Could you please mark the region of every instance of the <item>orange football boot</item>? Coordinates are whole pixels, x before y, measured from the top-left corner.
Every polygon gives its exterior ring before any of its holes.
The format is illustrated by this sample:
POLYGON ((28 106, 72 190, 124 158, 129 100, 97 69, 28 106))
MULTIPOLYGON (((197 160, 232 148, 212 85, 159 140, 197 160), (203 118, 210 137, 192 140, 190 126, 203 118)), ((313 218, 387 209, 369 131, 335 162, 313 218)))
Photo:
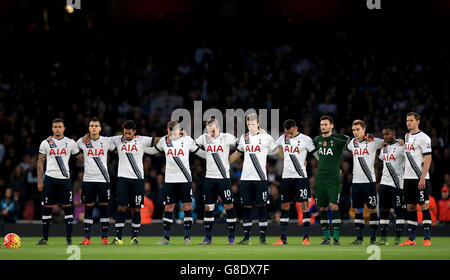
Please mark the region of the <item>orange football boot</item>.
POLYGON ((91 241, 89 238, 84 238, 84 239, 81 243, 80 241, 80 245, 91 245, 92 242, 91 241))
POLYGON ((286 245, 287 243, 288 242, 284 241, 280 238, 275 242, 271 244, 274 245, 286 245))
POLYGON ((109 243, 107 237, 103 237, 101 243, 103 245, 108 245, 109 243))
POLYGON ((310 245, 309 240, 309 238, 304 238, 306 239, 303 239, 302 245, 310 245))
POLYGON ((412 241, 408 239, 408 241, 407 239, 404 243, 397 245, 400 246, 416 246, 416 241, 412 241))
POLYGON ((423 246, 431 246, 432 245, 431 240, 428 239, 423 241, 423 246))

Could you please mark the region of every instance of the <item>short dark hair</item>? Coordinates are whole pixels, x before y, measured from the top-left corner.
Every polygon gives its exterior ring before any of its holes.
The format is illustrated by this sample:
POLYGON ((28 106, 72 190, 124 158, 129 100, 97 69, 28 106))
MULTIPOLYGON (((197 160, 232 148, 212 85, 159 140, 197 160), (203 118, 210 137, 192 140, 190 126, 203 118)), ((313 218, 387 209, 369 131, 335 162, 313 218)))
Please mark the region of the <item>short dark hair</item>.
POLYGON ((179 124, 179 122, 175 120, 170 120, 172 121, 169 121, 167 125, 167 129, 172 130, 175 126, 179 124))
POLYGON ((101 121, 96 117, 93 117, 89 122, 89 123, 92 122, 99 122, 101 125, 101 121))
POLYGON ((297 126, 295 120, 291 119, 288 119, 284 121, 284 127, 287 131, 288 130, 292 128, 297 126))
POLYGON ((392 124, 388 124, 384 126, 383 129, 388 129, 396 131, 394 130, 396 130, 396 126, 392 124))
POLYGON ((396 126, 392 124, 387 124, 389 125, 386 125, 382 128, 387 130, 391 130, 395 133, 393 134, 396 134, 396 126))
POLYGON ((327 115, 325 115, 321 117, 320 120, 320 121, 325 120, 329 120, 330 124, 334 124, 334 120, 331 116, 327 115))
POLYGON ((122 129, 129 129, 136 130, 136 123, 132 120, 128 120, 124 122, 122 126, 122 129))
POLYGON ((420 120, 420 114, 419 114, 416 112, 409 112, 408 114, 407 112, 407 117, 410 116, 415 116, 413 117, 417 120, 420 120))
POLYGON ((61 124, 65 125, 64 120, 60 118, 57 118, 53 120, 52 123, 52 124, 55 123, 63 123, 61 124))

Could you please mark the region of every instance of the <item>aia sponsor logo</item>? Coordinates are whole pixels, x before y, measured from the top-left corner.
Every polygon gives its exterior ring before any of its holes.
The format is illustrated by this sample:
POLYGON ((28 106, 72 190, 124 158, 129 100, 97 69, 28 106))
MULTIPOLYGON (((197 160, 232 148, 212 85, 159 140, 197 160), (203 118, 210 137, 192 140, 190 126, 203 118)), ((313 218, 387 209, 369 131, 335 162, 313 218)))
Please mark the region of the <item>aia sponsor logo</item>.
POLYGON ((415 149, 414 144, 410 144, 406 143, 405 146, 405 150, 409 152, 411 151, 415 151, 415 149))
POLYGON ((354 150, 354 156, 360 156, 369 155, 368 149, 367 148, 361 149, 363 148, 357 148, 355 149, 354 150))
POLYGON ((174 149, 169 148, 167 152, 167 156, 183 156, 185 155, 183 149, 179 149, 173 148, 174 149))
POLYGON ((208 145, 206 151, 207 152, 212 152, 216 153, 220 152, 224 152, 223 147, 220 145, 217 146, 213 145, 208 145))
POLYGON ((387 161, 387 162, 391 161, 395 161, 396 160, 394 154, 383 154, 382 159, 383 157, 383 161, 387 161))
POLYGON ((104 150, 102 149, 88 149, 87 154, 87 156, 104 156, 105 154, 104 150))
POLYGON ((138 152, 137 146, 134 143, 133 145, 129 144, 124 144, 126 145, 122 145, 121 150, 121 151, 130 152, 134 152, 132 151, 138 152))
POLYGON ((67 155, 67 152, 65 148, 60 149, 58 148, 51 148, 49 154, 50 156, 54 155, 52 156, 58 156, 67 155))
POLYGON ((299 148, 300 147, 295 147, 287 145, 286 145, 284 149, 284 152, 293 153, 298 153, 298 154, 300 153, 299 148))
POLYGON ((246 145, 246 152, 250 152, 253 153, 257 152, 261 152, 261 147, 258 145, 246 145))

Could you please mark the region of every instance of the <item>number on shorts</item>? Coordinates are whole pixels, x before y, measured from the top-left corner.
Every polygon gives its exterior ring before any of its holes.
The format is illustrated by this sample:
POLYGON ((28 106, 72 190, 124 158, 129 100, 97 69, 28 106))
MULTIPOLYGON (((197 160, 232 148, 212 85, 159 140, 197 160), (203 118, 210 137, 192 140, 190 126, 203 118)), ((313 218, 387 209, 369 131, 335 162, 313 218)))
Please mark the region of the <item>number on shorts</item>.
POLYGON ((300 189, 300 194, 299 194, 301 198, 305 198, 303 199, 307 198, 307 190, 305 189, 300 189))
POLYGON ((374 196, 369 196, 369 204, 373 206, 376 206, 376 197, 374 196))
POLYGON ((397 195, 396 198, 396 203, 398 206, 401 205, 401 199, 399 195, 397 195))
POLYGON ((420 200, 421 202, 424 201, 424 191, 419 191, 420 200))
POLYGON ((224 190, 224 195, 226 199, 230 199, 231 197, 231 190, 224 190))
POLYGON ((73 191, 69 191, 69 202, 72 202, 72 196, 73 198, 72 192, 73 191))
POLYGON ((141 195, 137 195, 135 198, 135 203, 136 205, 140 205, 141 204, 142 196, 141 195))
POLYGON ((265 191, 262 193, 262 197, 263 201, 267 201, 267 191, 265 191))

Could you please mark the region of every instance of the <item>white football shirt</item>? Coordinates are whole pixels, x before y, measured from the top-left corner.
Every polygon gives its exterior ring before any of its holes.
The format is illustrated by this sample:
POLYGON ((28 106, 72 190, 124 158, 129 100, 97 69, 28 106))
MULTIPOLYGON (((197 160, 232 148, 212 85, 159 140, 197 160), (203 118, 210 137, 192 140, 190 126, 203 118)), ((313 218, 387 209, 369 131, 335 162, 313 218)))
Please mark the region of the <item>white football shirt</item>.
POLYGON ((51 139, 42 141, 40 145, 39 152, 41 154, 46 154, 46 170, 45 175, 53 178, 60 179, 70 179, 69 160, 71 155, 77 154, 80 152, 76 142, 72 139, 65 137, 58 139, 51 138, 51 139))
POLYGON ((84 171, 83 182, 110 182, 107 163, 107 159, 108 151, 112 151, 115 149, 115 145, 106 137, 101 136, 96 140, 90 139, 90 142, 86 145, 81 137, 77 142, 79 149, 83 152, 84 160, 84 171))
POLYGON ((118 169, 118 177, 133 179, 144 179, 143 158, 144 148, 152 146, 153 142, 153 138, 145 136, 136 136, 128 142, 124 136, 114 136, 109 138, 114 145, 117 149, 118 154, 119 158, 118 169))
POLYGON ((206 154, 206 178, 222 179, 226 178, 230 178, 230 172, 229 155, 230 147, 236 145, 237 138, 229 133, 219 133, 219 135, 214 138, 209 134, 204 134, 198 137, 195 141, 197 144, 203 146, 206 154))
MULTIPOLYGON (((408 132, 405 136, 405 151, 406 159, 405 168, 405 172, 404 179, 420 179, 422 173, 424 158, 425 155, 431 155, 432 152, 431 141, 430 137, 421 131, 413 134, 408 132)), ((425 178, 429 180, 429 173, 427 173, 425 178)))
POLYGON ((204 153, 190 136, 183 136, 175 140, 168 136, 163 136, 154 147, 145 149, 145 152, 149 154, 154 154, 160 152, 164 152, 166 159, 165 182, 170 183, 179 183, 192 182, 192 178, 189 161, 189 153, 192 152, 204 158, 205 157, 204 153))
POLYGON ((242 135, 239 140, 237 150, 244 154, 243 170, 242 171, 241 180, 260 181, 267 180, 266 169, 266 162, 268 154, 276 154, 278 147, 273 139, 269 134, 265 133, 258 133, 254 135, 246 134, 242 135))
POLYGON ((395 187, 403 190, 403 185, 404 169, 405 161, 404 146, 400 146, 397 141, 382 149, 378 158, 383 161, 383 167, 382 176, 380 184, 395 187))
POLYGON ((305 163, 306 157, 308 152, 312 152, 316 149, 314 144, 312 140, 309 136, 299 133, 296 137, 288 138, 284 135, 280 136, 275 142, 278 146, 282 148, 284 154, 282 178, 307 178, 307 175, 305 163))
POLYGON ((375 159, 377 150, 382 148, 384 140, 376 137, 373 141, 364 140, 360 142, 354 137, 347 145, 347 149, 352 152, 353 156, 353 174, 352 183, 375 183, 376 181, 374 167, 375 159))

